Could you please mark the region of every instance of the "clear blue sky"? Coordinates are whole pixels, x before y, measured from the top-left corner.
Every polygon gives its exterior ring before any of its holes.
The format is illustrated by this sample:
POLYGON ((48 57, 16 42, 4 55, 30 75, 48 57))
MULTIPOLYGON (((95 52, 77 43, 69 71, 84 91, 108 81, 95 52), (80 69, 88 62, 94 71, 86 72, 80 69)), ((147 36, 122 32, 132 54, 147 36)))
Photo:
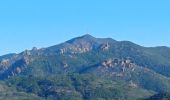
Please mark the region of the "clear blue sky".
POLYGON ((84 35, 82 34, 89 33, 96 37, 111 37, 117 40, 128 40, 144 46, 159 46, 161 45, 170 46, 170 0, 1 0, 0 3, 0 55, 13 52, 20 52, 26 49, 30 49, 34 46, 39 47, 46 47, 63 42, 74 37, 84 35))

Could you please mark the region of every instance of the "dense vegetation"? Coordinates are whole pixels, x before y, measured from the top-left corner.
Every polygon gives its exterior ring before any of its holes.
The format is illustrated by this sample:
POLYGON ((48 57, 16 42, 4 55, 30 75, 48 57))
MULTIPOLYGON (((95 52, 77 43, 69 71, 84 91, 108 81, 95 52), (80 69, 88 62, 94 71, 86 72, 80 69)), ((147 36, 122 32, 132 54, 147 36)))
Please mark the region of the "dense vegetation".
POLYGON ((100 99, 104 99, 109 100, 107 99, 125 100, 129 99, 130 100, 134 100, 138 98, 148 97, 148 96, 152 95, 152 92, 147 91, 140 88, 131 88, 124 82, 107 80, 90 74, 86 75, 87 74, 82 75, 76 74, 72 74, 74 75, 60 75, 44 77, 35 77, 31 76, 27 77, 27 76, 14 77, 7 80, 6 81, 7 86, 12 88, 16 88, 17 91, 22 92, 34 94, 42 98, 49 100, 53 99, 58 100, 83 100, 81 99, 89 100, 100 99))
POLYGON ((147 100, 170 100, 170 93, 158 93, 160 94, 156 94, 146 99, 147 100))

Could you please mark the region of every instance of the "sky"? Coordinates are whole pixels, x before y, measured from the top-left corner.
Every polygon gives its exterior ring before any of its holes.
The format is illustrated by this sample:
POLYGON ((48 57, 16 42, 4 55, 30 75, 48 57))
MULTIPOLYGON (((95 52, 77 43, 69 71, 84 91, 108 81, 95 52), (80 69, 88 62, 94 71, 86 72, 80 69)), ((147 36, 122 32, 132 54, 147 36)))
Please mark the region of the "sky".
POLYGON ((31 49, 32 47, 36 47, 40 48, 45 47, 52 46, 78 36, 88 33, 96 37, 101 37, 105 38, 109 37, 119 41, 124 40, 128 40, 146 47, 155 46, 166 46, 170 47, 170 0, 1 0, 0 3, 0 56, 9 53, 18 53, 26 49, 31 49))

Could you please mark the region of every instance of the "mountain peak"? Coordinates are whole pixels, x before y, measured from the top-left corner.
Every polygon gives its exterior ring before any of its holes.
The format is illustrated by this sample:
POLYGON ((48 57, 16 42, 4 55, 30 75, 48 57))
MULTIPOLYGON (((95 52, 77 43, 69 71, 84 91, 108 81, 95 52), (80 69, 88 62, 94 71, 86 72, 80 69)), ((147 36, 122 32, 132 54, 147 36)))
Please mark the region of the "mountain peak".
POLYGON ((89 41, 87 42, 91 41, 91 42, 96 40, 96 38, 89 34, 85 34, 85 35, 78 37, 72 39, 66 42, 69 43, 78 42, 79 43, 83 41, 83 42, 87 41, 85 42, 89 41))
POLYGON ((87 38, 95 38, 93 36, 88 33, 82 36, 80 37, 87 38))
POLYGON ((86 35, 83 35, 79 37, 75 38, 76 39, 90 40, 95 40, 96 38, 89 34, 84 34, 86 35))

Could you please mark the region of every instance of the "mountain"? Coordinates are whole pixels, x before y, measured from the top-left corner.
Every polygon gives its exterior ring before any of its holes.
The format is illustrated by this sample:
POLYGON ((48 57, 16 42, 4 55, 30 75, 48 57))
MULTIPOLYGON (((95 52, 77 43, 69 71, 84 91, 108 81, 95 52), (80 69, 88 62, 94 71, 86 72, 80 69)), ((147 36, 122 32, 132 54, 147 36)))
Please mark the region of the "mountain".
POLYGON ((37 49, 35 47, 31 50, 26 50, 18 54, 11 54, 5 55, 0 57, 0 78, 3 84, 1 85, 8 84, 4 87, 10 88, 5 92, 13 91, 19 93, 24 93, 27 95, 33 95, 38 96, 34 98, 44 99, 65 100, 71 99, 76 100, 86 99, 90 100, 97 99, 104 99, 128 100, 126 99, 132 100, 150 98, 148 97, 158 93, 166 93, 170 92, 170 48, 162 46, 163 47, 144 47, 133 43, 129 41, 117 41, 113 39, 109 38, 96 38, 88 34, 72 39, 63 43, 53 46, 46 48, 37 49))

